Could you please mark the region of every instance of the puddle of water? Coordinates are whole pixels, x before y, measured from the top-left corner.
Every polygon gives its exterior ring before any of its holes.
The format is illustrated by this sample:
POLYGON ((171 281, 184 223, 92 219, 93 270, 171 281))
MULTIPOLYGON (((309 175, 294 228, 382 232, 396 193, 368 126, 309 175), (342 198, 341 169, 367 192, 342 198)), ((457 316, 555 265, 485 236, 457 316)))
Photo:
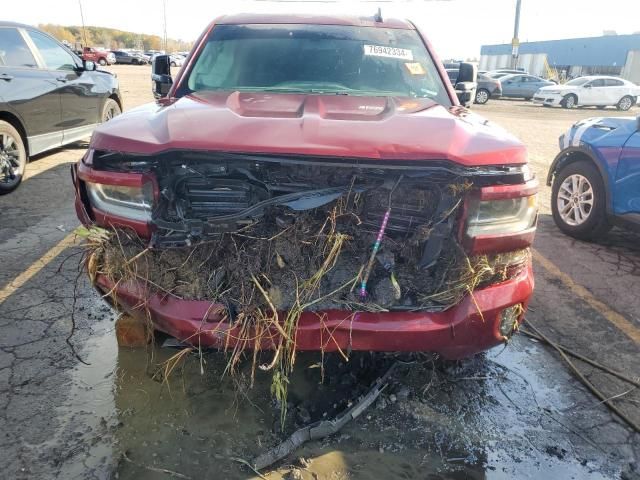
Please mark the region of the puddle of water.
POLYGON ((78 364, 72 373, 67 401, 56 409, 60 427, 56 436, 48 442, 49 446, 60 453, 58 479, 88 479, 88 473, 92 472, 101 478, 113 469, 111 463, 114 456, 113 445, 109 427, 113 425, 115 414, 113 389, 116 360, 118 355, 118 349, 114 334, 111 328, 114 324, 105 319, 98 324, 82 350, 82 357, 89 365, 78 364))
MULTIPOLYGON (((567 372, 556 373, 557 364, 542 350, 521 340, 504 351, 491 352, 486 359, 472 360, 472 373, 438 373, 437 381, 423 397, 422 392, 433 372, 420 364, 409 368, 390 392, 408 386, 411 397, 394 405, 371 407, 363 416, 329 439, 307 444, 267 478, 282 478, 300 456, 310 460, 310 466, 302 470, 303 478, 335 479, 406 478, 448 479, 569 478, 596 480, 611 478, 616 472, 608 455, 583 442, 568 432, 585 427, 574 423, 569 412, 583 393, 572 391, 567 372), (456 381, 442 380, 447 374, 456 381)), ((90 445, 63 465, 61 478, 86 478, 87 470, 107 473, 120 479, 157 479, 159 474, 146 467, 172 470, 196 479, 208 475, 216 478, 245 479, 253 475, 228 457, 252 458, 275 444, 282 438, 276 433, 279 415, 269 393, 269 376, 259 372, 254 387, 250 390, 247 366, 241 373, 242 394, 231 379, 222 375, 227 364, 223 353, 204 354, 204 375, 200 375, 200 361, 194 354, 164 383, 156 374, 161 364, 178 350, 154 348, 152 361, 144 350, 117 349, 113 333, 105 330, 91 339, 84 351, 92 365, 76 369, 68 402, 59 412, 73 430, 82 426, 78 442, 90 445), (133 463, 121 458, 124 451, 133 463)), ((312 368, 320 358, 316 355, 300 354, 290 389, 291 411, 302 402, 314 419, 342 409, 350 391, 357 390, 352 374, 360 370, 346 369, 320 386, 320 369, 312 368)))

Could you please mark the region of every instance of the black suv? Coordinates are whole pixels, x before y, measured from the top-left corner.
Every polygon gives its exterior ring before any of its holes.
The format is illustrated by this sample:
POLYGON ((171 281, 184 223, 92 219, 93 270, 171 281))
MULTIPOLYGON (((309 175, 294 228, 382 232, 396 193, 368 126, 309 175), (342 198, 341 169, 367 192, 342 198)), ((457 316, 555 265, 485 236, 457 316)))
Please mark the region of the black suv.
POLYGON ((122 102, 116 77, 108 72, 96 70, 95 64, 81 59, 52 37, 30 26, 7 22, 0 22, 0 194, 8 193, 17 187, 23 176, 28 157, 80 140, 88 136, 98 124, 118 115, 122 109, 122 102))

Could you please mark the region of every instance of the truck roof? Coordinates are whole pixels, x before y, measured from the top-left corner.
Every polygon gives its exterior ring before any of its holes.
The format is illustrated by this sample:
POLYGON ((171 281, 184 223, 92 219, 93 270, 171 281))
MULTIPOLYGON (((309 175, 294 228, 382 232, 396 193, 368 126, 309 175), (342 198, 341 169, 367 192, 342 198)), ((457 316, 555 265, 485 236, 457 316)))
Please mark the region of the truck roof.
POLYGON ((213 23, 216 24, 299 24, 322 25, 338 25, 364 27, 374 27, 413 30, 416 29, 411 22, 404 20, 383 17, 383 22, 378 22, 372 17, 341 16, 336 15, 292 14, 259 14, 241 13, 243 14, 225 15, 217 18, 213 23))

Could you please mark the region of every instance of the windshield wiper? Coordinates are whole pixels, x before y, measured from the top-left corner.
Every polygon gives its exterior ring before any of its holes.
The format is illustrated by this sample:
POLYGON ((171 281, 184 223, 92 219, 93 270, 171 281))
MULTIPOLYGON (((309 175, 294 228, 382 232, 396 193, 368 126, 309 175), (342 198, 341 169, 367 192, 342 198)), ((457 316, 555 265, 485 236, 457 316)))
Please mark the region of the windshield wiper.
POLYGON ((206 88, 206 90, 221 91, 234 91, 245 92, 266 93, 270 92, 279 93, 292 93, 313 94, 365 96, 386 97, 393 96, 410 97, 415 98, 419 96, 414 93, 408 93, 388 91, 373 91, 359 90, 346 87, 342 88, 309 88, 277 86, 263 87, 256 87, 236 86, 234 87, 222 87, 206 88))

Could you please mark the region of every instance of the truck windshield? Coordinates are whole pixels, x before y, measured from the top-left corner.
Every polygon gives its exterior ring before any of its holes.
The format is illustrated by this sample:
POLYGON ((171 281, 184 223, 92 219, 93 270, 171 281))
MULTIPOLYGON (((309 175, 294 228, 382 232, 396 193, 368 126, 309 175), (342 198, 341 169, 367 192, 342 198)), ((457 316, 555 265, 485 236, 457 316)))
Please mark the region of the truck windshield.
POLYGON ((213 30, 178 92, 178 96, 193 92, 214 90, 351 95, 425 97, 447 106, 452 104, 432 59, 417 32, 412 30, 348 26, 283 24, 251 25, 217 25, 213 30))

